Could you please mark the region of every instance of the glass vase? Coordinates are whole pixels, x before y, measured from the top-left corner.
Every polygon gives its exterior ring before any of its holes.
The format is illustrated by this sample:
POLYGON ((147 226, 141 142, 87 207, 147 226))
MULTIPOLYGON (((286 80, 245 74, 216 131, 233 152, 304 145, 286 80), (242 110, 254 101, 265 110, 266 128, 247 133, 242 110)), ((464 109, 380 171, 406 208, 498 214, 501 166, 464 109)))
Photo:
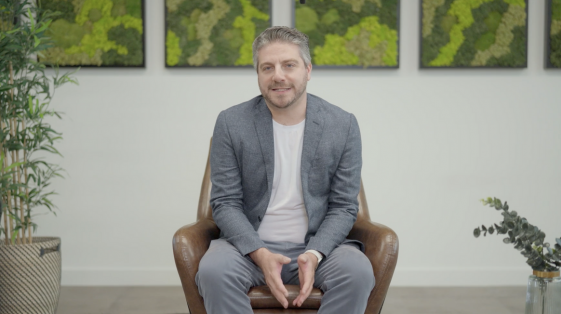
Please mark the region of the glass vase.
POLYGON ((534 271, 533 275, 529 275, 526 298, 526 314, 561 314, 561 281, 560 272, 546 272, 534 271))

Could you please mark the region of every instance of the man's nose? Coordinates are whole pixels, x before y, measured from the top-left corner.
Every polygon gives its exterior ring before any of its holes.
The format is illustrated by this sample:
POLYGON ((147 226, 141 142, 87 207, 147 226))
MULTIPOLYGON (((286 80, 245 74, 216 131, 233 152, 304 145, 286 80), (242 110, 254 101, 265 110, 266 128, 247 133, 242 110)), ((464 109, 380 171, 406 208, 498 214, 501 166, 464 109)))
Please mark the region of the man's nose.
POLYGON ((285 79, 285 75, 283 70, 282 67, 276 67, 275 70, 273 77, 273 80, 277 82, 286 80, 285 79))

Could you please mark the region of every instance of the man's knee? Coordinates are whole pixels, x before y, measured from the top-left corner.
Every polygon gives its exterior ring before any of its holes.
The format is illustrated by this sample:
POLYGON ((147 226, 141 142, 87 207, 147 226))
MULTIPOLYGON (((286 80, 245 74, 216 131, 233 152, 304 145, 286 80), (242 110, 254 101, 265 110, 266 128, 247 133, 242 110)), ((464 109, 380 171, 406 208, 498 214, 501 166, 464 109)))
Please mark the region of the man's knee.
POLYGON ((356 263, 354 267, 349 267, 349 271, 351 278, 352 282, 355 283, 357 289, 363 289, 367 291, 371 291, 375 285, 375 278, 372 266, 368 259, 364 255, 364 259, 360 262, 356 263))
POLYGON ((237 289, 248 290, 251 286, 251 280, 248 274, 247 266, 245 265, 244 256, 233 254, 230 250, 219 250, 208 251, 200 261, 198 270, 195 280, 202 296, 204 289, 237 289))
POLYGON ((366 256, 359 250, 350 246, 346 246, 341 253, 342 260, 339 264, 341 268, 340 270, 343 275, 348 278, 348 283, 357 289, 365 291, 371 291, 375 285, 375 280, 372 265, 366 256))
POLYGON ((196 277, 197 285, 218 285, 221 281, 225 279, 230 272, 226 267, 228 267, 227 263, 224 263, 224 259, 215 259, 211 257, 204 256, 199 265, 199 269, 196 277))

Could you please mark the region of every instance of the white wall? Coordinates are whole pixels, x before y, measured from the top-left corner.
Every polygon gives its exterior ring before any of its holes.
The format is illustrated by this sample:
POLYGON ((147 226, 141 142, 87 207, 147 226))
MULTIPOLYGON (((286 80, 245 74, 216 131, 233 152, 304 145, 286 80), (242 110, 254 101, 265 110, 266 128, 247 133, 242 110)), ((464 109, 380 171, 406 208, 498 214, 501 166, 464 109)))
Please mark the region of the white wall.
MULTIPOLYGON (((498 222, 501 214, 477 202, 481 197, 496 196, 509 201, 511 207, 547 233, 549 241, 561 236, 561 135, 561 71, 543 70, 544 1, 529 1, 529 57, 527 69, 459 70, 419 70, 419 1, 403 0, 401 10, 400 68, 396 70, 314 70, 307 90, 355 114, 360 122, 363 144, 363 177, 372 218, 393 228, 400 237, 400 257, 393 283, 400 286, 524 285, 530 269, 521 255, 499 237, 474 239, 471 232, 478 224, 498 222)), ((63 285, 180 285, 171 251, 171 237, 178 227, 195 221, 200 186, 215 118, 221 110, 244 101, 258 94, 256 75, 252 69, 164 69, 164 6, 162 1, 146 1, 146 69, 81 69, 77 75, 81 86, 68 85, 58 90, 53 107, 66 113, 64 120, 52 124, 64 133, 64 141, 58 146, 65 157, 60 163, 70 173, 67 179, 58 181, 53 185, 60 195, 55 200, 60 209, 58 217, 50 215, 38 217, 38 235, 61 236, 63 245, 63 285)), ((274 15, 275 24, 287 24, 291 15, 287 11, 274 15)))

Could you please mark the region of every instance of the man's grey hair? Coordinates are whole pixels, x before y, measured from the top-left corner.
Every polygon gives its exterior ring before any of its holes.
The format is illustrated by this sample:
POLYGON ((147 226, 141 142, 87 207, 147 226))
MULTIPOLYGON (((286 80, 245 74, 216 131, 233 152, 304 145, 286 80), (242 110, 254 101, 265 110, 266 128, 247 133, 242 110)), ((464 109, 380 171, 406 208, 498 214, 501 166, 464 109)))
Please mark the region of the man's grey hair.
POLYGON ((255 69, 257 69, 258 63, 258 56, 259 50, 270 43, 279 42, 291 43, 296 45, 299 47, 300 53, 306 67, 311 63, 311 59, 308 41, 309 43, 308 36, 294 28, 283 26, 275 26, 267 29, 260 34, 255 40, 253 44, 253 62, 255 69))

